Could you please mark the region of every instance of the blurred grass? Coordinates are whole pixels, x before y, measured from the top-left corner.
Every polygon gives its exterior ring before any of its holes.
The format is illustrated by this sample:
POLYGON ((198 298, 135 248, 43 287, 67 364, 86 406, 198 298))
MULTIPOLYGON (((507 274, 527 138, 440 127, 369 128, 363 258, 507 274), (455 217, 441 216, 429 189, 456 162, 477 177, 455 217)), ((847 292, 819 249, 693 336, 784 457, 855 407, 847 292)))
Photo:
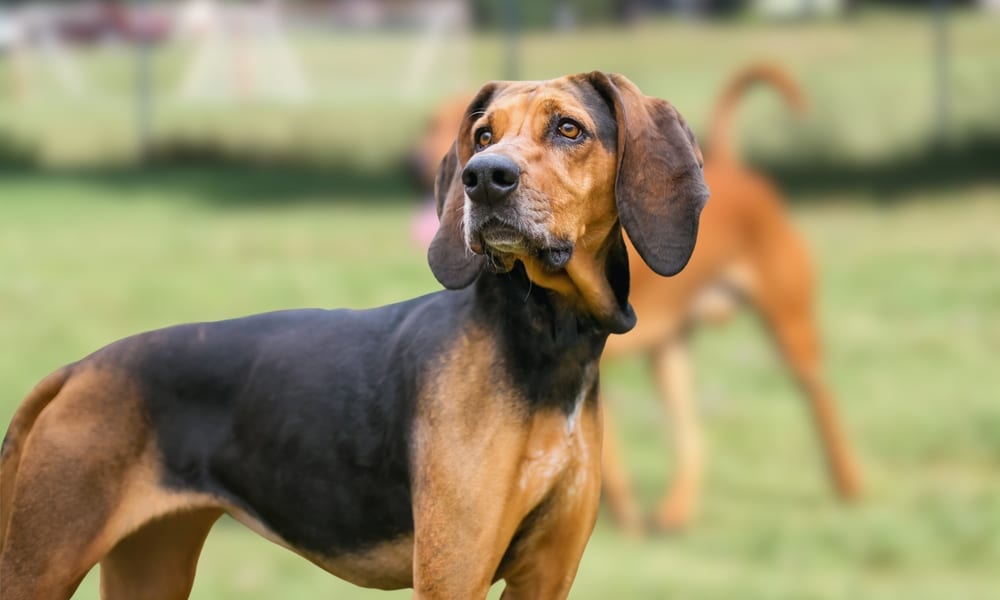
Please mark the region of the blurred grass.
MULTIPOLYGON (((602 518, 584 559, 572 598, 994 598, 1000 557, 1000 374, 992 364, 1000 353, 1000 188, 995 171, 977 179, 962 169, 962 156, 989 164, 1000 129, 1000 48, 994 19, 958 12, 954 21, 953 145, 971 150, 942 162, 923 150, 932 136, 930 24, 924 17, 871 14, 857 21, 800 25, 650 23, 631 30, 526 35, 523 40, 524 78, 595 69, 625 72, 648 93, 671 99, 701 132, 720 87, 737 67, 754 58, 776 58, 801 80, 814 105, 806 121, 794 124, 771 93, 751 95, 739 120, 747 149, 776 169, 800 159, 814 171, 783 172, 799 199, 806 193, 817 202, 796 207, 795 216, 816 250, 821 273, 821 311, 831 378, 853 439, 864 459, 871 492, 861 505, 839 506, 828 490, 807 413, 766 340, 750 316, 696 337, 697 389, 710 456, 702 518, 690 532, 637 542, 623 538, 602 518)), ((299 306, 374 306, 436 289, 422 254, 407 239, 412 200, 394 166, 447 86, 432 85, 406 101, 398 84, 415 37, 347 34, 335 38, 297 37, 317 84, 317 97, 302 107, 259 102, 236 106, 185 104, 172 95, 186 57, 183 48, 169 47, 157 54, 157 133, 165 144, 185 142, 282 158, 276 169, 232 163, 146 170, 119 167, 132 161, 131 117, 127 100, 129 57, 114 48, 94 49, 80 63, 104 90, 79 100, 46 93, 21 103, 0 95, 0 153, 39 157, 42 169, 0 173, 0 422, 6 423, 23 394, 45 373, 121 336, 165 325, 299 306)), ((387 595, 357 590, 231 523, 222 522, 208 540, 194 598, 375 598, 387 595)), ((612 366, 605 380, 642 500, 649 505, 669 481, 670 462, 661 410, 639 359, 612 366)), ((486 36, 472 40, 470 83, 499 76, 500 38, 486 36)), ((96 580, 91 576, 78 597, 96 598, 96 580)), ((0 60, 0 85, 10 65, 0 60)))

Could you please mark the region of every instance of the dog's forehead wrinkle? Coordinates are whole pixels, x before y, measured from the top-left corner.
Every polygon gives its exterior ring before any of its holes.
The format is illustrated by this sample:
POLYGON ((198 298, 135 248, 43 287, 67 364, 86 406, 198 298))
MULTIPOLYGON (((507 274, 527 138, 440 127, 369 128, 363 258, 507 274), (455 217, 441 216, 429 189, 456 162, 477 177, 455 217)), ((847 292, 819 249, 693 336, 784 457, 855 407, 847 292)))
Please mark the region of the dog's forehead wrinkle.
POLYGON ((586 120, 581 107, 575 106, 577 103, 569 101, 573 96, 559 87, 550 83, 549 85, 535 85, 523 90, 513 89, 507 90, 507 94, 497 97, 484 114, 491 123, 497 115, 502 115, 509 120, 509 124, 516 134, 520 135, 526 128, 530 129, 537 119, 541 119, 547 124, 549 118, 556 114, 568 116, 582 121, 586 120))
POLYGON ((594 127, 594 122, 580 101, 571 94, 564 92, 549 95, 535 105, 534 113, 547 125, 555 118, 571 118, 588 127, 594 127))

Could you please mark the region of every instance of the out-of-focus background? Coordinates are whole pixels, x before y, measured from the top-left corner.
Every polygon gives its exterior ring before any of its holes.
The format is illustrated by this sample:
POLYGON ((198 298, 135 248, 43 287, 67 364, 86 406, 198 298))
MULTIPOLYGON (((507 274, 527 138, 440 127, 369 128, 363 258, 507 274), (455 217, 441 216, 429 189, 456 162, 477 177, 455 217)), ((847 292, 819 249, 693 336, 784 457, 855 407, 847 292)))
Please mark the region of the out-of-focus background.
MULTIPOLYGON (((709 456, 702 511, 694 525, 677 535, 631 540, 602 517, 581 565, 572 598, 996 598, 1000 585, 1000 66, 1000 5, 995 1, 857 2, 842 0, 609 0, 194 2, 6 2, 0 9, 0 388, 0 421, 7 423, 21 397, 46 373, 124 335, 184 321, 219 319, 278 308, 380 305, 438 289, 410 232, 421 195, 403 165, 438 104, 489 79, 535 79, 594 69, 624 73, 648 94, 668 98, 704 136, 713 104, 726 80, 749 61, 768 60, 784 67, 806 91, 811 110, 798 119, 767 89, 748 95, 736 121, 742 156, 781 186, 794 222, 806 234, 816 257, 827 373, 865 470, 868 491, 859 503, 843 506, 831 495, 808 412, 769 341, 749 313, 724 328, 702 329, 695 339, 695 392, 709 456)), ((204 599, 409 597, 356 589, 226 520, 209 537, 192 597, 204 599)), ((641 357, 611 365, 605 376, 629 468, 647 508, 669 483, 672 466, 662 410, 641 357)), ((97 579, 92 572, 77 597, 96 598, 97 579)))

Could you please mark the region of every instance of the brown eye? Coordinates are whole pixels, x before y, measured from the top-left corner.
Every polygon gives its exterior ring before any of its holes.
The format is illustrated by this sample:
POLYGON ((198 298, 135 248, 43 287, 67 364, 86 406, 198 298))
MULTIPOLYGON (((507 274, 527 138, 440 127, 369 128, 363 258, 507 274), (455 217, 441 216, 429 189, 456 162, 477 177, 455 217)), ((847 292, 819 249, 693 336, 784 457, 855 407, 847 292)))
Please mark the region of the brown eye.
POLYGON ((572 120, 564 119, 558 123, 558 130, 561 136, 571 139, 577 139, 581 133, 581 129, 579 125, 572 120))
POLYGON ((492 132, 488 129, 482 129, 477 133, 476 142, 478 148, 483 148, 489 145, 492 141, 493 136, 492 132))

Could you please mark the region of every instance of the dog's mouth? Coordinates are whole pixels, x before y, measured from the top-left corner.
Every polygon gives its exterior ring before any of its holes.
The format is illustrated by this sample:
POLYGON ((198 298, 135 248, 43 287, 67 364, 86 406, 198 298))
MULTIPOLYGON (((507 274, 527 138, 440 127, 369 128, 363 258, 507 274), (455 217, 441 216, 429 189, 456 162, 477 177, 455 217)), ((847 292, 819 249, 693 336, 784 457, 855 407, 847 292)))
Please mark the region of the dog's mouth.
POLYGON ((562 243, 550 244, 536 241, 518 227, 491 216, 473 231, 469 241, 470 249, 474 252, 488 257, 494 271, 505 272, 512 269, 517 259, 532 257, 537 259, 550 271, 557 271, 565 267, 572 255, 573 247, 572 243, 562 243))
POLYGON ((478 242, 479 249, 473 247, 473 250, 482 253, 489 251, 494 253, 507 254, 513 254, 524 253, 530 249, 531 245, 526 235, 516 227, 496 219, 489 219, 475 232, 473 244, 478 242))

